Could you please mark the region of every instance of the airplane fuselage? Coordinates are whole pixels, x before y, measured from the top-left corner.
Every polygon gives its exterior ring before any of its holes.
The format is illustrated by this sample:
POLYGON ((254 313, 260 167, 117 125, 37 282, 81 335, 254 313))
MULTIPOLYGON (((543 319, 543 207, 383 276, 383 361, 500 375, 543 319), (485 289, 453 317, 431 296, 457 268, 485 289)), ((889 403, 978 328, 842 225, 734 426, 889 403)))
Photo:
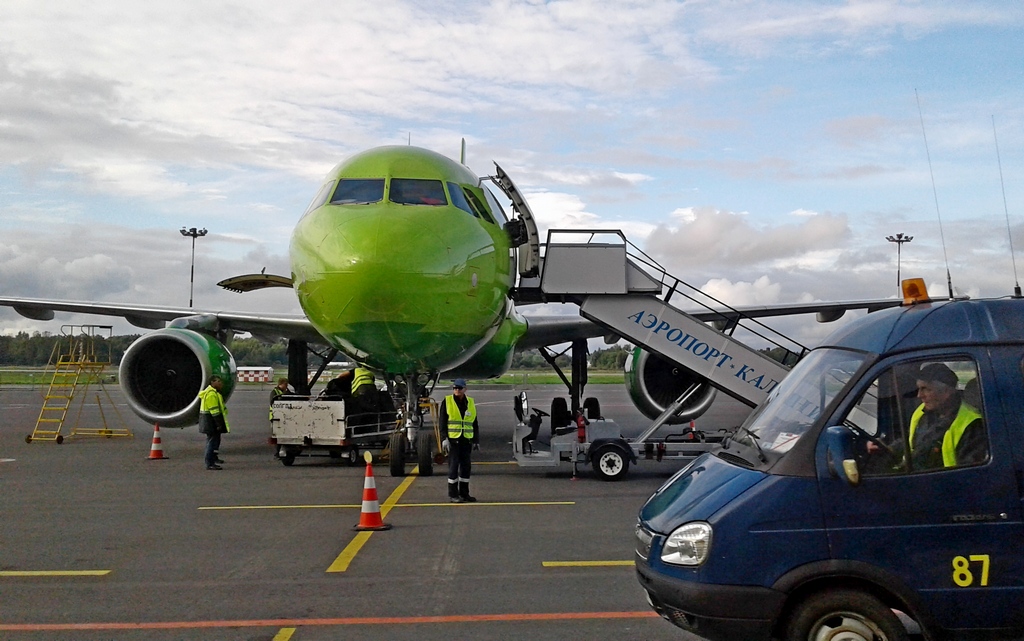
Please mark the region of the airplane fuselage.
POLYGON ((516 340, 525 332, 525 322, 515 312, 507 295, 513 280, 509 238, 503 228, 504 214, 469 169, 432 151, 411 147, 381 147, 358 154, 337 165, 326 177, 316 197, 295 228, 289 248, 294 289, 308 319, 326 341, 369 366, 388 373, 464 370, 480 375, 497 375, 507 367, 516 340))

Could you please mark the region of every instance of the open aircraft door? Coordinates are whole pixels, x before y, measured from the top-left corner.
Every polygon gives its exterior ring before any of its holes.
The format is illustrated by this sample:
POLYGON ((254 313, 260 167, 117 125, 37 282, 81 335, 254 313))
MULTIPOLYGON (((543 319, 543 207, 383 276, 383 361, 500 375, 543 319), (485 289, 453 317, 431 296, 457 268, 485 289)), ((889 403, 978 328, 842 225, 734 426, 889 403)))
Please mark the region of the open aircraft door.
POLYGON ((509 232, 518 253, 518 270, 521 277, 526 278, 539 276, 540 260, 539 232, 530 208, 510 177, 496 162, 496 175, 489 177, 502 191, 509 198, 518 217, 509 223, 506 228, 509 232))

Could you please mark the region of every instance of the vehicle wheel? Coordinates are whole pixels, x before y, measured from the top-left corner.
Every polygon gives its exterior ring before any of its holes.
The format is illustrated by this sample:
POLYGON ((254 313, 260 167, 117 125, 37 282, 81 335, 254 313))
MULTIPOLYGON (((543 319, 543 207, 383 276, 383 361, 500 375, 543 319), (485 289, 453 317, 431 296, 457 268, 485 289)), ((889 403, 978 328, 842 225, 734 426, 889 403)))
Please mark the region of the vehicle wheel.
POLYGON ((595 397, 589 397, 584 400, 583 407, 585 414, 588 419, 597 419, 601 417, 599 400, 595 397))
POLYGON ((63 443, 64 442, 64 438, 63 435, 57 435, 55 440, 58 445, 63 443))
POLYGON ((357 464, 361 457, 357 448, 356 447, 352 447, 347 450, 345 460, 349 466, 353 466, 357 464))
POLYGON ((32 442, 32 435, 27 435, 25 439, 25 441, 28 445, 29 444, 32 442))
POLYGON ((551 408, 551 435, 555 436, 557 427, 558 428, 570 425, 571 414, 569 413, 567 400, 563 397, 556 397, 552 399, 551 408))
POLYGON ((629 460, 620 449, 612 445, 603 445, 596 451, 592 457, 592 466, 596 475, 603 480, 608 481, 616 481, 621 479, 627 474, 629 466, 629 460))
POLYGON ((841 639, 845 641, 908 641, 909 637, 903 625, 893 612, 874 596, 858 590, 835 589, 812 595, 799 604, 792 613, 787 624, 785 638, 792 641, 817 641, 827 639, 841 639))
POLYGON ((390 474, 394 477, 401 477, 405 476, 405 466, 406 440, 404 431, 394 431, 389 439, 390 453, 390 474))
POLYGON ((292 466, 295 461, 296 456, 294 452, 288 452, 283 456, 279 458, 284 466, 292 466))
POLYGON ((431 448, 434 441, 434 437, 433 430, 420 429, 417 434, 417 456, 420 476, 432 476, 433 472, 433 460, 431 454, 431 448))

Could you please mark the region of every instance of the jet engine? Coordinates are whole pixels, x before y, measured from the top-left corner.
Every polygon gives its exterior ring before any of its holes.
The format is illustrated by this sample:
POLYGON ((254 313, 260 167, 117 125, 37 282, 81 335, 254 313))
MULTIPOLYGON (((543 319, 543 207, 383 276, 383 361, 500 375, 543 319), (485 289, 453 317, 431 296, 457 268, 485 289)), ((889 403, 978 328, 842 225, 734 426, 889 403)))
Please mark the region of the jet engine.
POLYGON ((703 384, 675 415, 669 418, 667 422, 673 424, 690 421, 700 416, 709 409, 717 393, 716 389, 708 383, 706 378, 658 355, 636 347, 625 363, 625 375, 626 387, 635 406, 647 417, 653 419, 658 416, 695 382, 703 384))
POLYGON ((209 335, 186 329, 166 328, 143 336, 131 344, 123 356, 119 369, 121 386, 131 410, 148 423, 158 423, 164 427, 182 427, 197 423, 200 404, 198 394, 207 384, 211 376, 218 375, 223 381, 222 395, 227 399, 233 390, 236 378, 236 366, 232 356, 224 344, 209 335))

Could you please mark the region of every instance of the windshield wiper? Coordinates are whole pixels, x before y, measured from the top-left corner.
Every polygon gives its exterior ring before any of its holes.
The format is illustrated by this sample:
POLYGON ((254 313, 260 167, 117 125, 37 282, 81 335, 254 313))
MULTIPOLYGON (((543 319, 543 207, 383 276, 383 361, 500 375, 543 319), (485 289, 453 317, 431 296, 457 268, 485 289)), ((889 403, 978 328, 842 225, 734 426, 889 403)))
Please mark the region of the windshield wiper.
POLYGON ((767 463, 768 459, 765 455, 763 450, 758 442, 760 437, 747 428, 742 426, 736 426, 734 434, 723 439, 722 444, 722 449, 728 450, 730 442, 735 440, 735 432, 742 431, 751 437, 750 439, 758 454, 758 460, 762 463, 767 463))

